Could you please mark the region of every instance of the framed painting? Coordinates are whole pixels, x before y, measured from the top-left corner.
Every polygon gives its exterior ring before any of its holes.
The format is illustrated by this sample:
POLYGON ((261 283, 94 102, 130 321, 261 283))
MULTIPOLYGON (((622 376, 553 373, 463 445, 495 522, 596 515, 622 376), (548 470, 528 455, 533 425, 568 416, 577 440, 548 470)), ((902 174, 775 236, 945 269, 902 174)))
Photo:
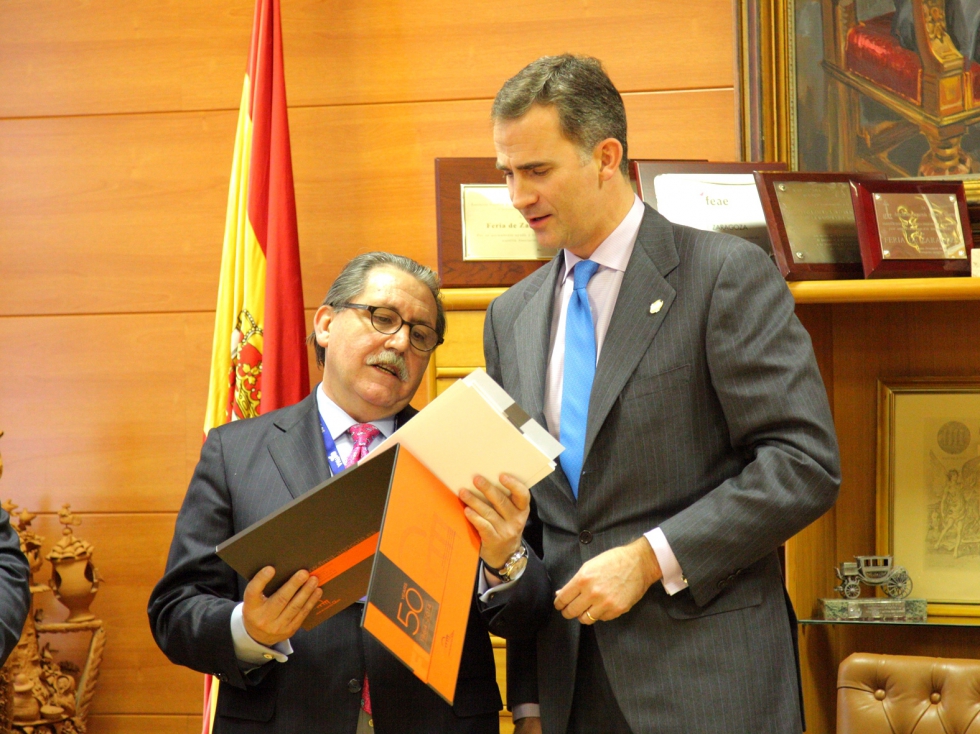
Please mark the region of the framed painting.
POLYGON ((930 615, 980 617, 980 377, 968 378, 918 378, 883 380, 878 383, 877 541, 877 553, 894 556, 894 563, 905 568, 913 581, 912 597, 927 599, 930 615))
POLYGON ((920 176, 965 177, 968 199, 980 198, 980 182, 970 175, 980 167, 980 92, 980 65, 972 63, 979 54, 973 43, 980 20, 980 0, 961 0, 963 5, 973 7, 974 23, 954 23, 947 17, 945 3, 928 0, 736 0, 741 138, 744 159, 785 160, 794 171, 878 171, 891 177, 920 176))

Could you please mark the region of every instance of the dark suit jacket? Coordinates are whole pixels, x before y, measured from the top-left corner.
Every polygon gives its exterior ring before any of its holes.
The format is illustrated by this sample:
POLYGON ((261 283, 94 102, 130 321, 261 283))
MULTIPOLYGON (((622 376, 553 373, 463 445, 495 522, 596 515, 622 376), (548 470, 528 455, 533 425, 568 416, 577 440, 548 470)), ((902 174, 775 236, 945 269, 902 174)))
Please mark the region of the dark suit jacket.
MULTIPOLYGON (((295 405, 257 418, 222 425, 209 433, 178 518, 165 574, 150 597, 149 614, 155 640, 172 662, 215 675, 221 682, 214 732, 296 733, 317 731, 354 734, 360 703, 360 684, 367 672, 370 682, 375 729, 381 734, 405 734, 413 732, 497 732, 500 697, 496 682, 493 655, 485 625, 474 607, 468 627, 454 707, 449 706, 360 628, 360 604, 356 604, 310 631, 299 630, 291 641, 294 651, 285 664, 272 662, 244 676, 235 657, 230 627, 231 614, 247 583, 214 554, 215 546, 330 477, 314 395, 295 405)), ((408 407, 396 418, 402 423, 416 413, 408 407)))
POLYGON ((15 530, 10 524, 10 518, 6 511, 0 509, 0 666, 2 666, 18 642, 30 607, 31 597, 29 586, 30 571, 27 560, 21 551, 19 537, 15 530))
MULTIPOLYGON (((673 225, 647 206, 599 359, 590 402, 583 471, 577 503, 561 468, 531 489, 543 527, 543 570, 531 563, 525 577, 485 610, 493 631, 508 637, 541 623, 542 605, 588 560, 660 526, 690 583, 688 589, 670 597, 657 582, 626 615, 594 626, 604 665, 621 710, 635 732, 800 732, 801 724, 793 639, 795 622, 783 590, 777 546, 830 508, 839 486, 839 458, 829 406, 808 335, 794 314, 794 301, 782 278, 760 248, 737 238, 673 225), (664 303, 656 314, 650 308, 658 299, 664 303)), ((538 421, 544 423, 543 402, 554 294, 562 260, 557 258, 493 301, 485 319, 485 350, 488 372, 538 421)), ((545 732, 564 732, 573 694, 580 624, 550 609, 538 634, 538 684, 545 732)))

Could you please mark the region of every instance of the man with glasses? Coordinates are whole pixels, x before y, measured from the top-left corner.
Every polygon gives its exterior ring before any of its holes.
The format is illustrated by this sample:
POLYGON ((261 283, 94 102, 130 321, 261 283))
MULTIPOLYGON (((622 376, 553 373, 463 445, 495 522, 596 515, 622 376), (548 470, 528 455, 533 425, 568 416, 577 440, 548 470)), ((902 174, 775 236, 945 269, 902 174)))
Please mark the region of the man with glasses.
MULTIPOLYGON (((316 579, 303 569, 267 598, 263 591, 275 571, 266 567, 247 583, 214 554, 215 546, 363 457, 416 412, 408 405, 420 384, 432 352, 442 341, 446 325, 435 273, 408 258, 381 252, 360 255, 343 268, 314 317, 314 332, 309 336, 324 376, 314 394, 297 404, 250 420, 233 422, 210 431, 178 519, 165 574, 150 597, 149 612, 153 634, 171 661, 215 676, 221 681, 214 732, 335 732, 339 734, 437 732, 496 733, 501 704, 488 632, 474 606, 467 628, 454 706, 448 705, 360 627, 362 604, 355 604, 308 632, 299 628, 320 597, 316 579)), ((512 511, 500 518, 504 535, 484 529, 482 555, 489 567, 503 566, 527 516, 530 495, 522 485, 512 484, 512 511)))

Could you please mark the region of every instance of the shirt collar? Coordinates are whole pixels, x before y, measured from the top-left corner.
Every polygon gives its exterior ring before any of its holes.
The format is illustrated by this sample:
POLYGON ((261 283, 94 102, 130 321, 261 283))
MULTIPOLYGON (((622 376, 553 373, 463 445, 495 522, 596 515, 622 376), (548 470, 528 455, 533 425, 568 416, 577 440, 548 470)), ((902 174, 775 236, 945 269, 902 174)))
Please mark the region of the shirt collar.
MULTIPOLYGON (((352 427, 358 423, 326 395, 321 383, 316 390, 317 405, 320 414, 334 442, 352 427)), ((384 439, 394 432, 396 418, 393 416, 388 418, 373 421, 369 422, 380 431, 384 439)))
MULTIPOLYGON (((589 258, 606 268, 624 272, 630 259, 635 242, 644 214, 644 204, 634 193, 634 201, 630 209, 622 221, 598 247, 589 258)), ((566 249, 564 253, 564 273, 563 280, 569 276, 574 265, 582 259, 566 249)))

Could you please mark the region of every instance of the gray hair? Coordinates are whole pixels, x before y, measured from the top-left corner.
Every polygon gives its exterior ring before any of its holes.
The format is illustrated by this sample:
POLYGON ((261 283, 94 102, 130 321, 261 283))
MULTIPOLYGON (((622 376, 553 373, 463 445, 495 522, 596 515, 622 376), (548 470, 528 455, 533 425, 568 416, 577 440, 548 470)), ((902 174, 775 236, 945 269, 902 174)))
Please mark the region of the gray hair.
MULTIPOLYGON (((331 286, 322 304, 337 308, 343 307, 364 291, 370 273, 377 268, 390 267, 400 270, 414 277, 429 289, 435 301, 437 309, 435 329, 440 339, 444 337, 446 329, 446 319, 440 291, 440 283, 437 274, 429 268, 407 257, 383 251, 375 251, 356 256, 344 267, 331 286)), ((323 367, 325 359, 325 349, 316 342, 316 335, 313 331, 306 340, 314 347, 318 366, 323 367)))
POLYGON ((518 119, 524 116, 533 105, 554 106, 557 111, 562 132, 565 137, 590 154, 598 143, 608 138, 615 138, 622 144, 623 152, 620 170, 624 176, 628 176, 627 129, 625 108, 621 97, 597 58, 564 54, 559 56, 545 56, 531 63, 504 83, 494 100, 490 118, 495 122, 518 119))

